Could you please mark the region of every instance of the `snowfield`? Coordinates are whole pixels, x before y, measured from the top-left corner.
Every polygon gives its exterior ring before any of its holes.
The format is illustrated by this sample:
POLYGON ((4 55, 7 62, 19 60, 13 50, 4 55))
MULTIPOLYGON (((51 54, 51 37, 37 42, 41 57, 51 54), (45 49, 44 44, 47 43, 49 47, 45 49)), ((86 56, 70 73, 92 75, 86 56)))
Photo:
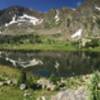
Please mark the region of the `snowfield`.
POLYGON ((30 16, 26 14, 24 14, 24 15, 20 17, 20 22, 22 20, 23 22, 23 18, 25 20, 27 20, 34 25, 38 25, 42 23, 43 21, 43 19, 39 19, 33 16, 30 16))
POLYGON ((10 22, 5 24, 5 27, 7 27, 18 22, 16 20, 16 15, 12 18, 12 22, 11 20, 10 22))
POLYGON ((59 16, 59 11, 57 9, 56 12, 55 19, 57 23, 60 19, 59 16))
POLYGON ((96 8, 99 12, 100 11, 100 7, 96 6, 95 5, 95 10, 96 8))
POLYGON ((75 32, 75 33, 70 37, 74 39, 75 38, 80 38, 82 35, 83 29, 80 28, 80 29, 75 32))
POLYGON ((18 24, 21 23, 25 22, 30 23, 34 25, 38 25, 42 23, 43 21, 43 19, 39 19, 33 16, 30 16, 26 14, 22 14, 24 15, 17 18, 19 19, 16 19, 16 15, 14 16, 10 22, 5 24, 5 27, 7 27, 13 24, 18 23, 18 24))

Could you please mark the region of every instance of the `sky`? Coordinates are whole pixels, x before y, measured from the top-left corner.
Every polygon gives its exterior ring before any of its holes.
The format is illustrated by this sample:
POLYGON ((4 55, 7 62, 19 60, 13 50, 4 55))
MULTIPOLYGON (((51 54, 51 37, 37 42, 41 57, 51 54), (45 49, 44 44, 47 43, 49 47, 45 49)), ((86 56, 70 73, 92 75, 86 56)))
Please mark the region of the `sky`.
POLYGON ((30 8, 41 11, 47 11, 51 9, 52 8, 58 8, 67 7, 74 8, 81 5, 84 1, 85 0, 0 0, 0 9, 3 9, 14 5, 21 6, 25 7, 30 8))

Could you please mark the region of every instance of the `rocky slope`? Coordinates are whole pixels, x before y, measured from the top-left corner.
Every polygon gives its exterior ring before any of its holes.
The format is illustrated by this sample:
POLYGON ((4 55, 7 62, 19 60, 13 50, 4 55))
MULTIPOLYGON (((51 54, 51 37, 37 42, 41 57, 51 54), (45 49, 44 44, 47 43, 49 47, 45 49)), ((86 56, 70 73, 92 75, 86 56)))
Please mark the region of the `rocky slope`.
POLYGON ((66 8, 58 9, 52 9, 46 13, 39 12, 34 10, 18 6, 14 6, 0 11, 0 34, 3 35, 7 34, 8 35, 14 35, 29 34, 31 33, 41 35, 41 34, 44 35, 57 36, 57 38, 59 38, 63 40, 68 40, 76 38, 80 38, 88 36, 100 36, 100 4, 99 0, 86 0, 81 6, 76 9, 70 9, 66 8))

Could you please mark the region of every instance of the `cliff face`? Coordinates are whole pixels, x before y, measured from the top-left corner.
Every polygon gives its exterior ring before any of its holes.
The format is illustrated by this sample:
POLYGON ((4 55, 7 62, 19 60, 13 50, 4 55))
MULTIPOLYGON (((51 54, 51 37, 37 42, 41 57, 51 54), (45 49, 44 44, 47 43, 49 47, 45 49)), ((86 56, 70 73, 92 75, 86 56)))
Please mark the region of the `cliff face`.
POLYGON ((81 36, 79 35, 86 36, 100 36, 100 4, 99 0, 86 0, 81 6, 76 9, 70 9, 66 8, 58 9, 52 9, 46 13, 41 13, 37 11, 35 11, 31 9, 21 7, 17 6, 15 6, 5 9, 1 11, 0 12, 0 26, 1 34, 8 34, 15 35, 25 33, 23 34, 34 33, 38 34, 49 35, 60 34, 60 38, 61 37, 65 39, 70 39, 72 36, 72 38, 76 35, 74 34, 81 36))

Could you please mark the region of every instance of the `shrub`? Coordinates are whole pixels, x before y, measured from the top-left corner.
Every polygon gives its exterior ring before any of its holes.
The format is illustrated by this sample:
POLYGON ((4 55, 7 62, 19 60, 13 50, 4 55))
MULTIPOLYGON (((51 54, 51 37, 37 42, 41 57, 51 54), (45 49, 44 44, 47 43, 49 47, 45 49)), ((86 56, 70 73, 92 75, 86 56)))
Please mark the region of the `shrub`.
POLYGON ((18 81, 18 85, 22 83, 26 83, 26 79, 27 81, 26 76, 26 72, 22 71, 18 81))
POLYGON ((89 86, 90 91, 90 95, 89 100, 100 100, 100 86, 97 85, 100 85, 100 72, 95 72, 92 77, 91 82, 91 84, 89 86))
POLYGON ((0 44, 4 43, 11 44, 19 44, 32 43, 41 43, 41 41, 40 36, 32 34, 27 34, 29 35, 21 35, 17 36, 19 35, 14 36, 8 35, 0 35, 0 44), (6 38, 6 39, 5 40, 5 38, 6 38))
POLYGON ((92 48, 100 46, 99 45, 99 40, 97 39, 92 39, 92 41, 91 42, 87 42, 85 46, 86 47, 92 47, 92 48))

